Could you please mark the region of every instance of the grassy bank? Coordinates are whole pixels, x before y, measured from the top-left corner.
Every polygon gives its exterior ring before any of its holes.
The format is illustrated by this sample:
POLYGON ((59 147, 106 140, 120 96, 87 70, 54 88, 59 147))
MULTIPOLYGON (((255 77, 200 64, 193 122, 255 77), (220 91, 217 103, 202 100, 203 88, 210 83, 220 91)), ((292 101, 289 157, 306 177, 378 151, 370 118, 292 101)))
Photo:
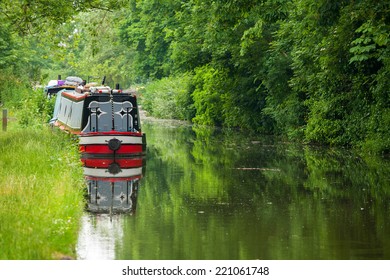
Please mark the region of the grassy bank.
POLYGON ((0 132, 0 259, 51 259, 74 258, 79 226, 79 219, 83 210, 83 177, 76 146, 68 136, 58 131, 54 131, 43 125, 39 127, 24 127, 11 122, 8 132, 0 132))

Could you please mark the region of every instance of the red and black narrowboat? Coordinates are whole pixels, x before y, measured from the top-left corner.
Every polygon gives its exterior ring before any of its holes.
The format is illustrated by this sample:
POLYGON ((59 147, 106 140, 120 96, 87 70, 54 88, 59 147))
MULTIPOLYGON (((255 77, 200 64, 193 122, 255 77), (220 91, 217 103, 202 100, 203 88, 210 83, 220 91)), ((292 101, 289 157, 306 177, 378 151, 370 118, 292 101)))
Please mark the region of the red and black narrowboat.
POLYGON ((82 83, 74 89, 63 89, 56 94, 56 99, 53 117, 50 123, 55 126, 71 133, 79 136, 79 144, 80 152, 84 154, 110 154, 128 156, 139 156, 145 154, 146 144, 146 139, 145 135, 141 130, 136 94, 132 92, 121 91, 118 84, 114 90, 107 86, 96 86, 96 84, 90 84, 84 85, 82 83))

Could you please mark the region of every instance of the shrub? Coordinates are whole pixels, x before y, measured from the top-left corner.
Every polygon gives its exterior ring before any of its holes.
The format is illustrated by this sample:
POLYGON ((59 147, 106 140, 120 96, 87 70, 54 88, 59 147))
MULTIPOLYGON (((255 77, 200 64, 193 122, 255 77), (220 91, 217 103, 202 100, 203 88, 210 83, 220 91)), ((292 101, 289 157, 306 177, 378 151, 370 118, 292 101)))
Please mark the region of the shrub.
POLYGON ((184 74, 177 76, 171 77, 151 82, 145 86, 144 90, 142 90, 141 101, 142 107, 152 115, 159 118, 189 120, 194 116, 194 109, 192 105, 192 99, 190 93, 190 88, 191 74, 184 74))

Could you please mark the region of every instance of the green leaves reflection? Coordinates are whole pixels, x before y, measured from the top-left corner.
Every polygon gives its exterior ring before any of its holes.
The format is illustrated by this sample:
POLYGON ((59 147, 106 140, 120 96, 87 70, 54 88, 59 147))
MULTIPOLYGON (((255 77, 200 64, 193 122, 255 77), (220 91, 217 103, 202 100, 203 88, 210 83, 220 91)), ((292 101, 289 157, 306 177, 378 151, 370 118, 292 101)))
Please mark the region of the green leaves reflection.
POLYGON ((142 126, 148 137, 147 172, 139 192, 136 217, 127 217, 124 223, 124 237, 117 245, 117 259, 385 259, 390 257, 388 236, 389 232, 389 162, 358 158, 352 152, 343 150, 325 150, 314 147, 304 147, 290 143, 282 143, 267 137, 258 138, 250 137, 231 130, 219 130, 197 126, 180 125, 176 127, 166 122, 156 123, 146 123, 142 126))

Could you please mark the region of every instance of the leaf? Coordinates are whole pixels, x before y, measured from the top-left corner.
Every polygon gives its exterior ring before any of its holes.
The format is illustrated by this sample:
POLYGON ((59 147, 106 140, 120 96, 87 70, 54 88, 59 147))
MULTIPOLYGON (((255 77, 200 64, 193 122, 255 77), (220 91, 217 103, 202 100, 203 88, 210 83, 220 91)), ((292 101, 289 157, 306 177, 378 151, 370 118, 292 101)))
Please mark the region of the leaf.
POLYGON ((352 57, 349 61, 350 64, 354 62, 359 62, 364 61, 369 59, 369 56, 365 55, 356 55, 352 57))

